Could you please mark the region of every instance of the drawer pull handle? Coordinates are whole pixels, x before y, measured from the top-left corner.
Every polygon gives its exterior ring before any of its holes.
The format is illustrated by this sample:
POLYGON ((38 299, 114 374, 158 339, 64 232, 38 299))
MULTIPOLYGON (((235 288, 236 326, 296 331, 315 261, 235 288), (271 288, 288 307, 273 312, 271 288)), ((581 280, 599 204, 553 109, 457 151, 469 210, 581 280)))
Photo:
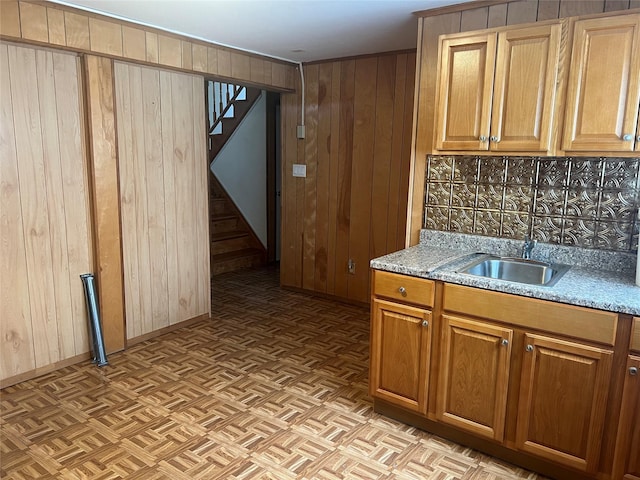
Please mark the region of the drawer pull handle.
POLYGON ((422 326, 424 327, 428 327, 429 326, 429 322, 427 320, 423 320, 422 322, 422 326))
POLYGON ((504 346, 508 346, 509 344, 509 340, 507 339, 502 339, 501 344, 504 346))
POLYGON ((404 297, 408 296, 407 295, 407 292, 405 287, 401 286, 398 290, 400 294, 404 297))
POLYGON ((526 346, 526 351, 529 352, 533 352, 534 348, 534 346, 530 344, 526 346))
POLYGON ((630 367, 629 370, 630 375, 634 376, 638 374, 638 368, 636 367, 630 367))

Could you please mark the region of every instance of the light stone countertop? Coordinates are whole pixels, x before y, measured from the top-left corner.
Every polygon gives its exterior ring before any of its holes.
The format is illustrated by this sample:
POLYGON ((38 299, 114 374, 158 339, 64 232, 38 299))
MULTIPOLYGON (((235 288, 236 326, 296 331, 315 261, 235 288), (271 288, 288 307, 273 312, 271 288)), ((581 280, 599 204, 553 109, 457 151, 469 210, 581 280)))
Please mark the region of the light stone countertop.
POLYGON ((465 266, 478 256, 479 252, 504 256, 519 256, 523 241, 518 241, 462 234, 424 230, 421 234, 421 244, 374 259, 370 263, 371 268, 456 284, 597 309, 640 316, 640 287, 635 285, 636 254, 611 252, 544 244, 537 244, 532 253, 532 259, 572 265, 570 269, 552 286, 547 287, 523 284, 458 273, 465 266))

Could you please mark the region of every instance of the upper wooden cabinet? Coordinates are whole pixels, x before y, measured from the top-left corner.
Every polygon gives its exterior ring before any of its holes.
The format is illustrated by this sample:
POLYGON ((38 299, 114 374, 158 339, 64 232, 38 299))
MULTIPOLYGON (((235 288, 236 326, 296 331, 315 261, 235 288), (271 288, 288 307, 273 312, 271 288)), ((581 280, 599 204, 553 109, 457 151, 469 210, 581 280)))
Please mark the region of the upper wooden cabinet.
POLYGON ((622 152, 639 151, 640 145, 638 125, 640 94, 640 13, 620 16, 580 20, 575 23, 570 71, 568 85, 565 124, 562 148, 567 151, 622 152))
POLYGON ((552 154, 555 121, 556 89, 560 59, 562 24, 547 24, 471 35, 461 34, 444 36, 440 38, 434 145, 436 150, 447 151, 544 152, 552 154))

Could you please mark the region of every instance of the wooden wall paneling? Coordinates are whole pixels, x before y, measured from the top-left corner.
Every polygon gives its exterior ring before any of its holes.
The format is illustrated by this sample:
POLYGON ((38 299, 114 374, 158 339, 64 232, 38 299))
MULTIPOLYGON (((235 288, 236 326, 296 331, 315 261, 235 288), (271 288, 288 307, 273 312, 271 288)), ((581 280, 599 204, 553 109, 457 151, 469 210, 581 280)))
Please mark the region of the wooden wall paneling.
MULTIPOLYGON (((413 53, 408 56, 406 78, 404 112, 403 145, 401 157, 400 176, 400 186, 398 212, 399 222, 395 249, 400 249, 405 247, 406 243, 407 217, 407 212, 409 212, 409 195, 413 138, 413 116, 416 70, 416 61, 417 55, 413 53)), ((423 163, 423 175, 426 163, 423 163)))
POLYGON ((378 57, 356 59, 355 78, 356 89, 354 100, 353 162, 352 167, 351 210, 351 226, 349 240, 349 257, 355 261, 356 271, 354 275, 349 275, 348 284, 348 297, 355 300, 364 301, 368 300, 370 286, 368 281, 369 277, 369 270, 370 232, 369 225, 371 213, 372 185, 372 160, 374 153, 375 121, 376 115, 376 82, 371 80, 377 77, 378 57))
POLYGON ((140 271, 141 276, 146 273, 145 282, 148 277, 150 292, 149 300, 148 325, 147 333, 169 326, 167 272, 166 225, 164 180, 163 145, 162 119, 160 87, 160 73, 157 69, 147 68, 140 69, 142 89, 141 93, 142 113, 144 118, 142 132, 143 136, 144 158, 138 158, 138 163, 144 165, 144 184, 146 188, 146 232, 148 240, 148 255, 149 267, 148 272, 140 271))
POLYGON ((538 0, 522 0, 508 3, 507 14, 507 25, 512 25, 524 23, 535 22, 537 18, 538 4, 538 0))
MULTIPOLYGON (((16 149, 19 160, 19 186, 22 198, 31 200, 22 204, 24 236, 26 244, 28 277, 36 368, 56 362, 60 359, 57 341, 58 331, 55 308, 53 265, 45 171, 45 155, 49 146, 44 144, 38 95, 15 95, 13 99, 16 149)), ((29 48, 11 48, 9 52, 12 92, 19 92, 23 89, 29 92, 37 92, 39 82, 45 81, 43 72, 38 70, 36 59, 36 50, 29 48)))
POLYGON ((418 49, 419 66, 421 74, 415 87, 415 101, 413 127, 413 142, 414 146, 411 159, 410 186, 411 196, 409 200, 407 215, 407 231, 406 246, 418 244, 419 232, 422 226, 425 166, 427 153, 431 151, 433 140, 435 93, 437 70, 437 52, 438 36, 442 34, 459 32, 461 13, 457 12, 433 17, 420 18, 418 38, 422 39, 418 49))
MULTIPOLYGON (((305 210, 306 202, 305 196, 306 178, 295 178, 295 201, 297 206, 296 210, 295 225, 295 233, 294 240, 296 256, 295 269, 296 286, 302 287, 304 275, 304 254, 305 232, 305 210)), ((305 164, 306 140, 296 142, 296 155, 294 164, 305 164)))
POLYGON ((19 38, 21 35, 19 6, 18 2, 14 0, 5 0, 0 2, 0 35, 5 35, 19 38))
POLYGON ((390 178, 392 170, 392 142, 394 125, 395 82, 397 55, 385 55, 378 58, 375 97, 373 152, 372 158, 371 203, 371 209, 369 223, 370 236, 369 249, 369 259, 378 257, 388 253, 387 241, 388 217, 392 207, 390 203, 390 178))
POLYGON ((146 36, 143 30, 126 26, 122 26, 123 48, 123 56, 129 59, 142 61, 146 61, 146 36))
POLYGON ((340 116, 341 82, 342 62, 331 62, 331 88, 329 93, 330 111, 330 142, 329 146, 330 156, 329 174, 328 225, 327 251, 326 292, 333 295, 335 291, 335 278, 337 267, 336 247, 338 222, 338 199, 339 185, 338 181, 339 163, 339 149, 341 132, 340 129, 340 116))
POLYGON ((146 31, 145 34, 146 56, 146 61, 152 63, 159 63, 159 58, 158 35, 155 33, 146 31))
POLYGON ((207 63, 208 59, 207 52, 207 48, 205 45, 194 43, 192 46, 192 62, 193 70, 199 72, 207 72, 207 63))
POLYGON ((334 63, 322 63, 318 67, 317 124, 317 149, 316 190, 317 194, 316 209, 316 232, 314 257, 315 261, 314 284, 313 290, 321 292, 327 292, 328 251, 330 224, 335 224, 335 218, 329 218, 329 205, 331 197, 330 179, 331 157, 337 151, 331 150, 332 94, 333 85, 332 80, 334 63))
POLYGON ((489 10, 488 6, 483 8, 479 8, 467 10, 461 12, 461 20, 460 31, 469 31, 473 30, 486 29, 488 24, 488 18, 489 10))
MULTIPOLYGON (((287 83, 287 68, 284 64, 278 63, 272 63, 271 84, 278 87, 284 87, 287 83)), ((297 69, 293 68, 291 69, 295 71, 297 75, 297 69)))
POLYGON ((69 11, 64 11, 65 23, 66 42, 68 47, 83 50, 90 50, 89 25, 87 16, 77 14, 69 11))
POLYGON ((221 49, 217 51, 218 63, 217 71, 218 75, 226 77, 232 77, 232 72, 231 53, 229 50, 221 49))
POLYGON ((26 39, 41 42, 48 42, 49 38, 48 34, 47 11, 46 7, 41 5, 24 2, 20 2, 20 16, 22 37, 26 39))
POLYGON ((630 0, 629 8, 640 8, 640 0, 630 0))
POLYGON ((117 56, 123 56, 122 32, 122 28, 121 24, 89 17, 90 46, 93 52, 117 56))
POLYGON ((173 67, 182 68, 182 47, 181 40, 175 37, 164 35, 158 35, 158 60, 160 64, 173 67))
POLYGON ((231 77, 241 80, 250 80, 250 57, 242 53, 236 52, 230 52, 231 66, 231 77))
POLYGON ((14 111, 9 73, 9 56, 8 49, 15 47, 0 43, 0 157, 0 175, 3 185, 0 195, 0 265, 3 273, 0 277, 0 310, 2 318, 0 325, 0 377, 4 379, 35 368, 35 359, 30 308, 30 297, 27 276, 26 245, 22 223, 21 200, 18 167, 18 155, 15 142, 14 111), (13 272, 9 276, 6 272, 13 272))
POLYGON ((211 47, 207 47, 207 52, 206 69, 205 71, 209 73, 214 74, 218 73, 219 69, 218 64, 218 51, 211 47))
POLYGON ((316 199, 317 187, 316 183, 317 177, 318 145, 318 107, 319 69, 318 64, 305 66, 305 118, 306 132, 304 146, 304 159, 302 163, 306 163, 306 177, 304 181, 304 210, 303 244, 302 287, 310 290, 314 289, 316 239, 317 197, 316 199))
POLYGON ((605 12, 623 10, 630 8, 629 5, 629 0, 605 0, 604 10, 605 12))
POLYGON ((538 2, 537 21, 550 20, 559 18, 560 0, 544 0, 538 2))
POLYGON ((349 238, 351 226, 352 174, 352 167, 354 151, 354 100, 356 88, 355 79, 356 60, 348 60, 341 63, 340 94, 340 109, 338 157, 337 227, 336 236, 335 275, 334 294, 343 298, 348 298, 348 281, 347 264, 350 252, 349 247, 349 238))
POLYGON ((264 59, 256 57, 250 57, 250 81, 258 83, 264 83, 265 79, 264 59))
POLYGON ((64 17, 64 12, 58 9, 52 8, 47 8, 47 21, 49 41, 51 44, 66 46, 66 39, 64 17))
POLYGON ((559 14, 560 18, 583 15, 595 14, 604 12, 605 0, 595 0, 583 1, 561 0, 559 14))
POLYGON ((183 248, 178 242, 178 224, 179 206, 177 201, 175 184, 176 174, 174 164, 175 160, 174 155, 174 121, 173 108, 171 100, 173 96, 172 92, 173 88, 170 72, 160 71, 160 96, 162 103, 161 128, 163 133, 162 138, 163 182, 165 210, 165 228, 167 281, 168 299, 168 320, 170 325, 178 322, 180 307, 178 297, 179 282, 178 277, 179 273, 178 264, 179 249, 183 248))
POLYGON ((182 68, 184 69, 193 70, 192 45, 192 43, 187 41, 181 41, 182 68))
POLYGON ((263 63, 263 79, 264 83, 269 84, 272 82, 273 63, 266 60, 264 60, 263 63))
POLYGON ((507 19, 507 9, 508 3, 493 5, 489 7, 487 23, 488 28, 498 27, 506 25, 507 19))

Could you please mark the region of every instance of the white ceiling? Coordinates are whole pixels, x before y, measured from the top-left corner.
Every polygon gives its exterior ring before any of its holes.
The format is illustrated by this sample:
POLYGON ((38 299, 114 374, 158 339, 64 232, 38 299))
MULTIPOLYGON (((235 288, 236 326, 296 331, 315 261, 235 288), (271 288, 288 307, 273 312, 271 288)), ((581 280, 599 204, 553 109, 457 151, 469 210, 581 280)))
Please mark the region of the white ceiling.
POLYGON ((177 33, 277 58, 304 62, 387 51, 416 48, 417 19, 411 12, 464 2, 471 0, 72 0, 59 2, 157 27, 177 33))

